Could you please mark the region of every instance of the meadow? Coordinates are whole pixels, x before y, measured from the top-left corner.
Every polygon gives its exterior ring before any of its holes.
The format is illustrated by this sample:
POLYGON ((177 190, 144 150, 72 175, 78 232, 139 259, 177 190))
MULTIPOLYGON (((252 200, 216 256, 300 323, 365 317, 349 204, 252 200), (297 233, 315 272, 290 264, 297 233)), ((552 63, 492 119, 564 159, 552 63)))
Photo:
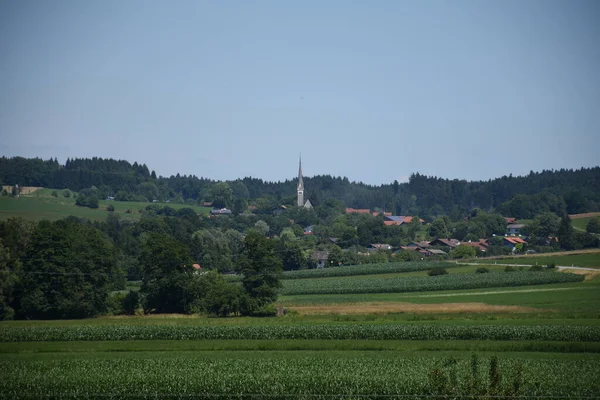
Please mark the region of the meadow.
MULTIPOLYGON (((396 293, 360 293, 281 295, 277 303, 289 311, 285 316, 273 318, 218 318, 172 315, 117 317, 62 321, 9 321, 0 323, 0 398, 66 397, 151 398, 163 397, 178 398, 198 397, 247 399, 266 398, 312 399, 337 397, 375 399, 425 395, 458 398, 481 396, 492 398, 514 397, 593 398, 600 392, 600 383, 596 378, 600 365, 600 282, 596 276, 582 281, 578 275, 555 272, 496 272, 506 277, 564 275, 568 281, 577 276, 577 281, 534 285, 396 293), (419 307, 444 306, 434 312, 401 310, 408 303, 419 307), (485 308, 476 311, 460 308, 465 305, 485 304, 485 308), (386 312, 385 305, 398 306, 400 311, 386 312), (496 306, 518 307, 514 309, 495 309, 496 306)), ((351 280, 358 282, 379 281, 384 275, 371 275, 285 280, 286 284, 351 280)), ((467 278, 493 274, 477 274, 468 267, 455 267, 457 277, 467 278)), ((393 273, 399 277, 425 271, 393 273)), ((423 276, 416 278, 433 281, 441 277, 423 276)))
POLYGON ((69 198, 64 197, 61 190, 56 190, 57 196, 52 196, 53 189, 41 189, 29 195, 23 195, 17 198, 0 196, 0 220, 5 220, 12 217, 21 217, 28 220, 37 221, 45 219, 53 221, 72 216, 89 219, 93 221, 104 221, 108 214, 107 207, 111 204, 114 208, 114 213, 125 219, 139 220, 141 216, 140 211, 152 204, 171 207, 175 209, 190 208, 199 214, 207 215, 210 210, 208 208, 195 205, 168 203, 125 202, 106 200, 100 200, 98 209, 75 206, 75 198, 77 194, 73 193, 69 198))

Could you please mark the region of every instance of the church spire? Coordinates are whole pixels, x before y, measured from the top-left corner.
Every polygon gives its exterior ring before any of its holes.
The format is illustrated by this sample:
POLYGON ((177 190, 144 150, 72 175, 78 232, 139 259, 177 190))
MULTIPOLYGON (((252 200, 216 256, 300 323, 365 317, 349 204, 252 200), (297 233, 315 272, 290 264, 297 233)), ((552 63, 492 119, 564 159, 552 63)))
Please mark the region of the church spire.
POLYGON ((298 181, 297 192, 297 204, 300 208, 304 206, 304 188, 302 172, 301 160, 301 156, 300 154, 299 163, 298 181))

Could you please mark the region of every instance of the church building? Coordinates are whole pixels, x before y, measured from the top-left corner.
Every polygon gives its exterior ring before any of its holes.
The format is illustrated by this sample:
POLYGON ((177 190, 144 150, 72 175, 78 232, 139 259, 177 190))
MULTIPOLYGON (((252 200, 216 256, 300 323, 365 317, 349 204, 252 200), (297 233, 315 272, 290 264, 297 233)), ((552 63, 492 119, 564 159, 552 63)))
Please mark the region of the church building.
POLYGON ((309 199, 308 198, 305 202, 304 199, 304 191, 305 193, 302 172, 301 160, 301 156, 300 155, 299 164, 298 180, 297 193, 297 206, 299 207, 303 207, 307 209, 309 209, 313 208, 313 207, 309 199))

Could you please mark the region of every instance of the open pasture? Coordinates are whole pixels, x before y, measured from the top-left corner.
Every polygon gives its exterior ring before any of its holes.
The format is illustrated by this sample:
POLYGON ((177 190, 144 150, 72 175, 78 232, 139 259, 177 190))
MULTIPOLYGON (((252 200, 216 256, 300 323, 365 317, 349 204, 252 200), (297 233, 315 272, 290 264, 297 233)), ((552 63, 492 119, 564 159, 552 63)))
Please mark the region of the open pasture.
POLYGON ((95 221, 104 221, 109 213, 106 209, 111 204, 114 208, 114 213, 119 214, 122 218, 138 220, 141 216, 140 211, 152 204, 171 207, 175 209, 190 208, 200 215, 208 215, 208 208, 197 205, 166 203, 132 202, 125 202, 105 200, 100 200, 98 209, 75 206, 75 198, 77 194, 73 193, 69 198, 64 197, 61 190, 56 190, 58 196, 54 197, 50 194, 55 190, 49 189, 40 189, 29 195, 24 195, 17 198, 2 196, 0 200, 0 220, 5 220, 12 217, 21 217, 28 220, 37 221, 45 219, 52 221, 72 216, 89 219, 95 221))

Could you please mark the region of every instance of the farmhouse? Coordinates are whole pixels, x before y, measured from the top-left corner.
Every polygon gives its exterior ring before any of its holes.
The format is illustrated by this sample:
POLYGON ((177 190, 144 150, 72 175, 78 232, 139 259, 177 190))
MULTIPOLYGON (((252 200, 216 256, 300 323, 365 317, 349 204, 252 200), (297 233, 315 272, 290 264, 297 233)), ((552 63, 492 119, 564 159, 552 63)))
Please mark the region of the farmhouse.
POLYGON ((329 253, 328 251, 314 251, 311 255, 311 259, 315 261, 317 265, 316 268, 324 268, 326 264, 328 259, 329 253))
POLYGON ((507 225, 507 234, 512 235, 516 235, 520 234, 525 225, 523 224, 511 224, 507 225))
POLYGON ((392 248, 392 246, 388 244, 370 244, 366 246, 366 248, 368 251, 387 250, 391 250, 392 248))
POLYGON ((511 251, 515 251, 516 250, 516 246, 520 244, 527 244, 527 242, 521 238, 519 237, 506 237, 504 238, 504 242, 503 244, 511 249, 511 251))
POLYGON ((430 246, 435 247, 449 247, 453 249, 454 248, 461 244, 461 242, 456 239, 450 239, 446 238, 446 239, 439 238, 429 242, 430 246))

